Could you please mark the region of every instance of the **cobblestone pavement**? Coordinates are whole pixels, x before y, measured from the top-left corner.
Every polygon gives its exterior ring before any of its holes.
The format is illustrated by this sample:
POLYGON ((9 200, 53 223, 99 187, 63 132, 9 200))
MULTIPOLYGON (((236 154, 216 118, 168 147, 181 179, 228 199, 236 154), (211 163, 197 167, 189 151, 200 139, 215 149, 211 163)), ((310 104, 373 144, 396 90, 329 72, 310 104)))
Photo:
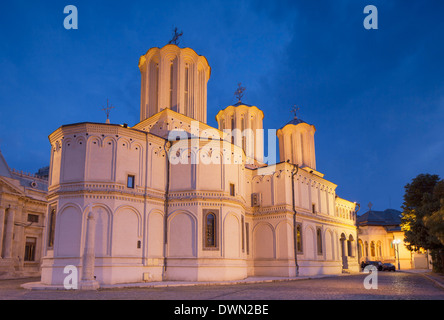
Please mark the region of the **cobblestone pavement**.
POLYGON ((401 300, 405 299, 426 300, 444 300, 444 288, 424 274, 401 272, 378 272, 378 289, 364 289, 364 279, 368 274, 358 274, 301 280, 248 284, 226 285, 205 285, 153 288, 129 288, 101 289, 97 291, 86 291, 72 290, 68 291, 56 290, 27 290, 20 287, 23 283, 39 281, 38 279, 0 280, 0 299, 7 300, 316 300, 343 300, 347 299, 360 300, 401 300))

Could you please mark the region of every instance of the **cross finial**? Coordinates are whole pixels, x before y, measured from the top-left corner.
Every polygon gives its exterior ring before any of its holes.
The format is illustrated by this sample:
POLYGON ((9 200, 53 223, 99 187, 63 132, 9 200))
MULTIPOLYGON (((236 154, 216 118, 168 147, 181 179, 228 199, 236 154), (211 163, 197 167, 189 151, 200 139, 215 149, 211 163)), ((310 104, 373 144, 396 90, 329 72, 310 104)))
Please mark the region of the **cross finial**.
POLYGON ((294 105, 291 111, 293 114, 294 112, 294 119, 297 119, 298 117, 297 115, 300 109, 299 107, 296 107, 296 105, 294 105))
POLYGON ((107 98, 107 105, 106 109, 105 107, 101 110, 105 111, 105 112, 107 116, 106 123, 110 124, 108 123, 110 123, 109 116, 111 110, 115 108, 114 106, 109 106, 109 101, 107 98))
POLYGON ((371 212, 371 209, 373 205, 370 201, 368 205, 368 206, 371 212))
POLYGON ((172 44, 178 45, 179 43, 179 39, 182 35, 183 37, 183 33, 182 30, 179 34, 178 29, 176 26, 175 29, 173 31, 173 38, 167 43, 172 44))
POLYGON ((242 98, 243 98, 244 92, 246 89, 244 86, 243 88, 241 83, 238 83, 238 87, 234 94, 237 99, 238 99, 238 102, 241 102, 242 98))

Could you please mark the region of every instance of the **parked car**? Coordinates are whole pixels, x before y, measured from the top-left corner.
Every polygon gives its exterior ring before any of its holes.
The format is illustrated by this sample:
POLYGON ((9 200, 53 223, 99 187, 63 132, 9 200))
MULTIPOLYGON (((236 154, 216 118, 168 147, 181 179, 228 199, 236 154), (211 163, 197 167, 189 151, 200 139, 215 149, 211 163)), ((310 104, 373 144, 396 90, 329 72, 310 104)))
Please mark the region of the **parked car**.
POLYGON ((394 265, 390 263, 385 263, 383 264, 382 265, 382 271, 395 271, 396 269, 394 265))
POLYGON ((371 265, 375 266, 376 267, 378 271, 382 271, 383 269, 383 263, 382 265, 381 261, 366 261, 368 262, 363 262, 361 263, 361 267, 363 270, 366 266, 371 265))

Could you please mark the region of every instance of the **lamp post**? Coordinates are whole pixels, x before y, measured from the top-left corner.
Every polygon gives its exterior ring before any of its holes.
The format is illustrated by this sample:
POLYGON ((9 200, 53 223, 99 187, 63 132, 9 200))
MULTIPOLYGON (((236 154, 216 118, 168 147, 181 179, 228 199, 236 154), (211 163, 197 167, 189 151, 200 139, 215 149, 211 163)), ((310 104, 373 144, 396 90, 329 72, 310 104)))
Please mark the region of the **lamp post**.
MULTIPOLYGON (((398 257, 398 270, 400 270, 400 265, 399 250, 399 245, 401 242, 401 240, 399 239, 395 239, 391 242, 394 244, 396 244, 396 250, 398 257)), ((396 257, 395 258, 396 260, 396 257)))

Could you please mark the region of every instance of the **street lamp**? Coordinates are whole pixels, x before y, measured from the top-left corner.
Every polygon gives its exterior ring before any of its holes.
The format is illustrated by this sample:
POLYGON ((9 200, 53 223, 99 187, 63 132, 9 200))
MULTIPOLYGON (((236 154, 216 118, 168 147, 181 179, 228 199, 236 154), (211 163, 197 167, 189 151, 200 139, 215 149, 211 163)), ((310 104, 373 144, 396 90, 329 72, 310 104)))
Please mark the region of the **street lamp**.
MULTIPOLYGON (((395 239, 391 242, 394 244, 396 244, 396 250, 398 257, 398 270, 400 270, 400 265, 399 250, 399 245, 401 242, 401 240, 399 239, 395 239)), ((396 260, 396 255, 395 258, 396 260)))

